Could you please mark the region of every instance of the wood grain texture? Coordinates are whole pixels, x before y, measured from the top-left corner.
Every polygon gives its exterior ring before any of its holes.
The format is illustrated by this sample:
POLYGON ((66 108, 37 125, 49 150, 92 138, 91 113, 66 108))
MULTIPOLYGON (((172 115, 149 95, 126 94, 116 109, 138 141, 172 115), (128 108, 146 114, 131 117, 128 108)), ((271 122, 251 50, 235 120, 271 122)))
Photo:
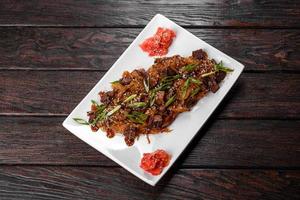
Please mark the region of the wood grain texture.
POLYGON ((208 199, 212 200, 229 199, 258 199, 287 200, 300 199, 300 82, 300 1, 263 0, 259 1, 249 0, 205 0, 201 1, 189 0, 130 1, 126 0, 109 1, 103 0, 27 1, 1 0, 0 8, 0 199, 120 199, 208 199), (61 124, 63 120, 104 74, 156 13, 161 13, 183 26, 197 36, 245 65, 245 70, 238 82, 163 179, 154 187, 149 186, 68 132, 61 124))
MULTIPOLYGON (((186 150, 177 163, 180 167, 230 167, 300 167, 300 162, 299 158, 300 154, 300 135, 298 130, 300 129, 300 121, 254 120, 216 120, 212 118, 201 130, 197 136, 186 150)), ((62 165, 86 165, 109 166, 119 166, 95 150, 64 129, 61 124, 64 118, 50 117, 0 117, 0 164, 39 164, 62 165)))
MULTIPOLYGON (((0 28, 0 69, 14 69, 57 70, 61 69, 70 70, 74 69, 97 70, 108 70, 138 34, 141 30, 140 28, 136 29, 129 28, 123 29, 113 28, 89 28, 85 29, 77 28, 0 28)), ((262 71, 282 70, 283 71, 300 71, 300 63, 299 59, 300 55, 300 30, 282 30, 274 29, 270 30, 262 29, 189 29, 192 33, 220 50, 236 59, 245 65, 245 71, 253 70, 262 71)))
POLYGON ((177 0, 169 1, 165 0, 157 1, 141 1, 143 0, 133 1, 124 0, 116 1, 107 1, 103 0, 97 1, 92 0, 86 1, 64 0, 66 1, 49 1, 45 0, 39 1, 30 1, 2 0, 0 8, 1 17, 0 21, 0 25, 13 25, 22 26, 20 25, 39 26, 47 25, 54 26, 104 26, 114 27, 125 26, 143 26, 157 13, 163 14, 181 25, 188 26, 233 26, 246 27, 251 26, 268 27, 272 26, 289 27, 299 27, 300 14, 299 10, 300 2, 293 0, 286 1, 274 0, 261 1, 243 0, 239 1, 213 0, 196 1, 192 0, 185 1, 177 0))
MULTIPOLYGON (((0 113, 19 113, 23 114, 30 113, 38 113, 46 115, 57 114, 69 114, 73 109, 104 74, 104 72, 80 71, 0 71, 0 102, 0 113)), ((225 118, 274 118, 278 119, 299 118, 300 110, 300 74, 271 74, 243 73, 235 86, 230 92, 219 108, 218 117, 225 118)))
POLYGON ((0 167, 0 198, 5 199, 67 199, 121 199, 119 200, 136 199, 206 199, 210 200, 231 199, 271 199, 275 200, 284 199, 295 200, 300 198, 299 190, 300 188, 300 171, 272 170, 267 171, 263 170, 208 170, 192 169, 178 170, 175 175, 169 175, 156 186, 154 187, 148 185, 122 169, 112 168, 80 167, 0 167))

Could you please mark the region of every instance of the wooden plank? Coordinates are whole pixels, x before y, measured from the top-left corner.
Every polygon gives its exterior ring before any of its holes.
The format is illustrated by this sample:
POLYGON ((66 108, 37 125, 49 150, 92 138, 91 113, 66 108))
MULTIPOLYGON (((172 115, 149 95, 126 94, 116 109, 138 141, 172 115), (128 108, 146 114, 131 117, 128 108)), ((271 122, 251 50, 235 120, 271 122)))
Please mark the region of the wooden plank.
MULTIPOLYGON (((177 164, 180 167, 265 167, 300 167, 299 155, 300 149, 300 135, 299 133, 300 125, 299 121, 255 120, 219 120, 211 119, 201 130, 197 136, 178 161, 177 164)), ((86 165, 109 166, 118 166, 118 165, 87 145, 62 127, 63 118, 51 117, 0 117, 0 164, 39 164, 62 165, 86 165)))
MULTIPOLYGON (((0 71, 0 102, 0 114, 13 113, 18 114, 37 113, 46 115, 57 114, 61 114, 65 115, 71 112, 72 110, 81 100, 104 74, 104 72, 80 71, 70 71, 66 73, 65 71, 0 71)), ((223 118, 274 118, 278 119, 295 118, 299 118, 300 110, 300 74, 284 74, 244 73, 217 111, 217 116, 223 118)))
POLYGON ((231 170, 187 169, 169 173, 157 186, 153 187, 139 180, 128 172, 122 169, 112 168, 80 167, 0 167, 0 199, 54 199, 118 199, 122 200, 133 199, 208 199, 212 200, 229 199, 287 199, 291 200, 300 198, 299 190, 300 188, 300 171, 278 170, 231 170))
MULTIPOLYGON (((0 28, 0 69, 9 69, 56 70, 63 69, 108 70, 111 66, 139 33, 142 29, 113 29, 109 28, 99 29, 95 28, 87 29, 70 28, 66 29, 62 28, 0 28)), ((296 50, 300 48, 300 30, 287 30, 275 29, 271 30, 259 29, 188 29, 193 33, 200 38, 241 62, 246 66, 245 70, 270 71, 274 70, 293 71, 299 71, 300 62, 298 58, 300 57, 300 51, 296 50)))
POLYGON ((237 1, 225 1, 211 0, 199 1, 191 0, 185 1, 177 0, 169 1, 165 0, 159 1, 130 1, 126 0, 118 1, 107 1, 103 0, 97 1, 82 1, 68 0, 61 2, 43 0, 39 1, 30 1, 2 0, 0 10, 1 15, 0 24, 6 26, 17 25, 42 26, 46 25, 51 26, 118 26, 143 26, 157 13, 163 14, 181 25, 188 26, 237 26, 241 27, 258 26, 270 27, 274 26, 287 27, 299 27, 299 23, 300 15, 299 10, 300 2, 295 0, 283 1, 278 0, 268 1, 251 1, 247 0, 237 1))

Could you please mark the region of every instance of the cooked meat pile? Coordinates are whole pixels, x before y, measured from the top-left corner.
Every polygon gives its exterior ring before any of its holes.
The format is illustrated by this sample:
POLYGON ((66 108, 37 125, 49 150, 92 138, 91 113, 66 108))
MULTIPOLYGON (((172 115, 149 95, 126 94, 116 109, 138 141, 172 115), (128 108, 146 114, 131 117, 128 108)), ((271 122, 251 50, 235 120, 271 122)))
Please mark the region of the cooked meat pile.
POLYGON ((99 128, 107 133, 107 137, 113 137, 116 133, 120 133, 124 135, 125 141, 128 146, 133 145, 136 138, 143 134, 154 134, 169 131, 168 126, 174 121, 178 114, 189 110, 203 97, 210 91, 215 92, 219 89, 219 84, 225 77, 227 72, 233 71, 223 66, 222 62, 217 64, 214 60, 209 59, 206 53, 202 49, 194 51, 190 57, 182 57, 178 55, 171 57, 157 58, 152 66, 147 71, 144 69, 138 69, 131 72, 125 71, 120 80, 112 82, 112 91, 102 91, 99 93, 102 105, 93 101, 91 109, 88 113, 89 119, 89 123, 93 131, 97 131, 99 128))

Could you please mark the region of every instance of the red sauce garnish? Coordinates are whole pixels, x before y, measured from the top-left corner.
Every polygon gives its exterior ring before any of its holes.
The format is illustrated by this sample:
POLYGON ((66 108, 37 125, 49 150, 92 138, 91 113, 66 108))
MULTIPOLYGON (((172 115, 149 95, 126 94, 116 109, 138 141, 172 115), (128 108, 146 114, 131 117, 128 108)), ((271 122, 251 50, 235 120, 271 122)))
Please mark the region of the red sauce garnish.
POLYGON ((151 153, 144 153, 140 165, 141 168, 150 173, 153 175, 160 175, 164 167, 166 167, 169 163, 171 157, 170 156, 170 155, 163 150, 156 150, 155 152, 151 153))
POLYGON ((167 54, 168 53, 168 49, 170 46, 172 42, 174 37, 176 37, 176 35, 174 31, 166 28, 159 27, 156 32, 155 35, 145 40, 140 46, 145 53, 146 51, 149 55, 150 56, 162 56, 167 54))

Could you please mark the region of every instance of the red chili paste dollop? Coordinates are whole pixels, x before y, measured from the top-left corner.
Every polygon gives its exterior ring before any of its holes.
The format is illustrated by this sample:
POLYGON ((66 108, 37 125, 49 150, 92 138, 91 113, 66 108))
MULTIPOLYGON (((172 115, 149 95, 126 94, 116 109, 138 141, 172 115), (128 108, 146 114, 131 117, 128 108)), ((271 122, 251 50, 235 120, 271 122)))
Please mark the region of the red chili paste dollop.
POLYGON ((171 156, 163 150, 156 150, 155 152, 151 153, 144 153, 140 165, 141 168, 150 173, 153 175, 160 175, 164 167, 166 167, 169 163, 171 156))
POLYGON ((149 55, 150 56, 162 56, 167 54, 168 53, 168 49, 170 46, 173 40, 176 36, 176 35, 174 31, 170 29, 159 27, 156 32, 155 35, 145 40, 140 46, 145 53, 146 51, 149 55))

